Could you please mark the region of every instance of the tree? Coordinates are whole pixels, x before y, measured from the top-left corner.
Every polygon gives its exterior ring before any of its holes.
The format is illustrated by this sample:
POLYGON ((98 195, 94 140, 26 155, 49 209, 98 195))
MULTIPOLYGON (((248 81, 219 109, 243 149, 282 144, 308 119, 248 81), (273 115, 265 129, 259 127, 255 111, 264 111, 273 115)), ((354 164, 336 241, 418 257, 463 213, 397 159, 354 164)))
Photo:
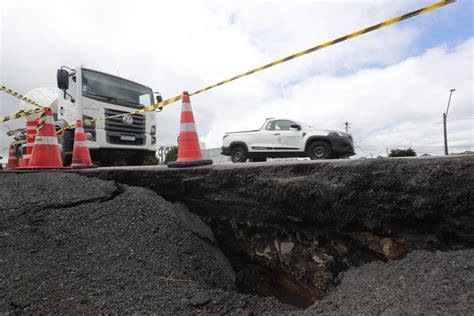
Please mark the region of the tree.
POLYGON ((416 156, 416 152, 412 149, 410 147, 407 149, 401 149, 395 148, 397 149, 391 149, 391 151, 389 155, 389 157, 405 157, 416 156))
POLYGON ((146 154, 145 157, 143 164, 144 165, 156 165, 158 164, 158 160, 156 156, 156 152, 150 152, 146 154))
POLYGON ((177 159, 178 147, 176 146, 172 146, 168 153, 166 155, 164 163, 167 164, 169 162, 178 160, 177 159))

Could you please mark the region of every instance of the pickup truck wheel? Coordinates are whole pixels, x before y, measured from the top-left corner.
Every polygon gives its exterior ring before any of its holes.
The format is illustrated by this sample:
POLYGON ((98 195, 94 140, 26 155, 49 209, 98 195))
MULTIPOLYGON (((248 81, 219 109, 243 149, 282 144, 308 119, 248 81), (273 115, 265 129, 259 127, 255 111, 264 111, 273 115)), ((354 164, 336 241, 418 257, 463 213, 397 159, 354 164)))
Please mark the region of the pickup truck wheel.
POLYGON ((330 159, 332 154, 331 148, 330 147, 328 143, 321 141, 316 141, 309 146, 308 150, 308 154, 311 160, 324 159, 330 159))
POLYGON ((247 153, 245 149, 241 147, 236 147, 232 149, 231 154, 231 159, 233 163, 242 163, 246 161, 247 159, 247 153))

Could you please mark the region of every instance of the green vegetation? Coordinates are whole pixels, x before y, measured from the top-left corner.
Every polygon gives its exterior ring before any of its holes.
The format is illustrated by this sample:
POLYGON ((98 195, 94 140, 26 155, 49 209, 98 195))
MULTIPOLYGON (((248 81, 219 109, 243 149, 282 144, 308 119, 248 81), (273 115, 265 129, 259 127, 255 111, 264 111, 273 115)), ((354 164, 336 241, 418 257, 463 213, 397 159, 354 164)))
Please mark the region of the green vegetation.
POLYGON ((401 149, 395 148, 397 149, 391 149, 391 151, 389 155, 389 157, 405 157, 416 156, 416 152, 412 149, 410 147, 407 149, 401 149))

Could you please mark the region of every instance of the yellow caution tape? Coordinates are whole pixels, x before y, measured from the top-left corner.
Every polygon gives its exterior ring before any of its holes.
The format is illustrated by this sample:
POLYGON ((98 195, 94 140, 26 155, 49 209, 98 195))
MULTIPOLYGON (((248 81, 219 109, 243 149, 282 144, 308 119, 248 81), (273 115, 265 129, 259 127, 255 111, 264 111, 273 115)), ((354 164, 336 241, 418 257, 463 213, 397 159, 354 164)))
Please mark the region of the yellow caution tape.
POLYGON ((0 123, 3 122, 7 121, 24 117, 29 116, 35 114, 41 113, 43 110, 40 108, 36 109, 26 110, 21 110, 13 113, 8 116, 4 116, 0 115, 0 123))
POLYGON ((42 106, 35 101, 30 99, 15 91, 2 85, 1 84, 0 89, 0 90, 26 102, 33 105, 33 106, 37 107, 36 109, 26 110, 21 110, 13 113, 7 116, 4 116, 0 115, 0 122, 3 122, 28 116, 34 114, 40 113, 42 110, 43 106, 42 106))
MULTIPOLYGON (((288 61, 308 54, 333 45, 359 36, 385 27, 424 13, 441 7, 456 1, 454 0, 444 0, 417 10, 392 19, 374 25, 349 34, 327 42, 297 53, 253 69, 246 72, 196 91, 190 94, 190 96, 198 94, 238 79, 288 61)), ((180 95, 150 106, 145 109, 149 111, 162 108, 167 105, 175 102, 181 100, 181 95, 180 95)))
MULTIPOLYGON (((430 11, 454 2, 456 0, 443 0, 409 13, 391 19, 357 31, 330 41, 315 46, 267 64, 253 69, 217 83, 191 93, 190 96, 198 94, 238 79, 242 78, 288 61, 297 58, 333 45, 362 35, 374 31, 410 18, 430 11)), ((106 116, 84 121, 85 125, 90 125, 100 120, 128 115, 143 113, 162 108, 167 105, 175 102, 181 100, 182 96, 180 95, 174 97, 138 110, 136 111, 110 116, 106 116)), ((76 125, 70 125, 58 131, 63 132, 68 129, 74 128, 76 125)), ((2 122, 2 117, 0 117, 0 122, 2 122)))
POLYGON ((297 53, 256 68, 228 79, 191 93, 190 96, 195 95, 227 83, 249 75, 288 61, 308 54, 333 45, 342 42, 385 27, 407 19, 427 12, 451 3, 455 2, 455 0, 444 0, 403 15, 369 27, 360 30, 327 42, 297 53))
POLYGON ((0 91, 3 91, 26 102, 40 108, 43 108, 43 106, 42 106, 35 101, 30 99, 15 91, 2 85, 0 87, 0 91))

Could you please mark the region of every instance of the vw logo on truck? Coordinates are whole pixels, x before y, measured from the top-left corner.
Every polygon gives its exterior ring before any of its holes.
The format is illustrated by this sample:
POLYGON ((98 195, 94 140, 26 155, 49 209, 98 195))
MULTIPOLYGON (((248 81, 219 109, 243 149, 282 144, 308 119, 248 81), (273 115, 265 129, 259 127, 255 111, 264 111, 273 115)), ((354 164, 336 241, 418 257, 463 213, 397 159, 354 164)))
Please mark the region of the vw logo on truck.
POLYGON ((124 115, 122 118, 122 122, 127 125, 132 125, 133 123, 133 117, 129 115, 124 115))

